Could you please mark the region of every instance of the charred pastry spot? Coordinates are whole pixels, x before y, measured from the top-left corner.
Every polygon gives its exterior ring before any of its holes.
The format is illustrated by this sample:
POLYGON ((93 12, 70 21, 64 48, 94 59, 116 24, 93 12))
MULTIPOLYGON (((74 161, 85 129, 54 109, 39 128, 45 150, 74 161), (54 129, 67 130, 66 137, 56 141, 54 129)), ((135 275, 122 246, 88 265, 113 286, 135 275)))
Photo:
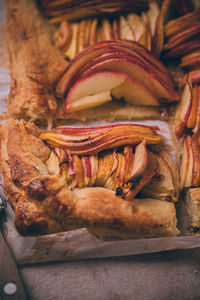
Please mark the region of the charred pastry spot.
POLYGON ((132 183, 136 183, 142 179, 143 177, 142 173, 141 175, 136 176, 138 177, 131 178, 126 182, 129 183, 129 182, 132 183))
POLYGON ((123 194, 122 188, 121 187, 117 187, 116 190, 116 196, 122 196, 123 194))
POLYGON ((29 183, 28 188, 28 193, 32 196, 36 198, 36 199, 40 201, 41 200, 48 196, 48 191, 45 185, 45 182, 40 179, 36 179, 34 180, 33 180, 29 183))

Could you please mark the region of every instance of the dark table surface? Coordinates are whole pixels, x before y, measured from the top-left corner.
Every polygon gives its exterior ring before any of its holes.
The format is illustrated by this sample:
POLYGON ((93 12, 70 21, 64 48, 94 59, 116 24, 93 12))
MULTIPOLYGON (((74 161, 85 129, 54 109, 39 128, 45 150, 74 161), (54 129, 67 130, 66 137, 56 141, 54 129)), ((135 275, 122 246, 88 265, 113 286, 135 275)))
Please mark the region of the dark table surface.
POLYGON ((68 299, 73 300, 85 299, 90 300, 119 300, 117 299, 128 300, 132 299, 137 300, 144 299, 163 300, 168 299, 173 300, 200 299, 200 248, 193 250, 183 250, 131 256, 115 258, 94 259, 77 261, 19 266, 19 268, 30 299, 35 300, 64 300, 68 299))

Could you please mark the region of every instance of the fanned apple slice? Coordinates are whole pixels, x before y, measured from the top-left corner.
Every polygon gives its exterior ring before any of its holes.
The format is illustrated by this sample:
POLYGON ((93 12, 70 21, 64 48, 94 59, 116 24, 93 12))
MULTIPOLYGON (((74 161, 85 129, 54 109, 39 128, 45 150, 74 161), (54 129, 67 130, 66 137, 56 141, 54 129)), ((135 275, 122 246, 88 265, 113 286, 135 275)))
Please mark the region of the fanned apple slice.
POLYGON ((134 34, 136 42, 137 41, 139 41, 145 29, 145 25, 142 19, 137 14, 131 13, 132 14, 128 14, 127 18, 126 18, 128 23, 132 30, 134 34))
POLYGON ((119 33, 119 24, 118 19, 116 16, 113 20, 112 25, 112 30, 114 38, 115 39, 119 39, 120 38, 119 33))
POLYGON ((105 17, 102 21, 102 25, 103 37, 104 40, 109 40, 113 39, 112 28, 112 27, 108 19, 106 18, 105 17))
POLYGON ((198 102, 199 94, 199 89, 198 85, 195 85, 192 89, 192 103, 190 112, 189 117, 187 123, 187 128, 194 128, 196 124, 197 120, 198 105, 199 101, 198 102))
POLYGON ((158 106, 160 105, 157 99, 152 92, 151 92, 143 85, 138 81, 136 79, 132 78, 129 76, 127 76, 127 79, 120 85, 115 88, 112 89, 111 94, 117 99, 122 99, 122 98, 127 102, 134 105, 145 106, 158 106))
POLYGON ((77 130, 75 135, 68 136, 66 130, 66 134, 62 134, 53 132, 43 132, 40 136, 41 139, 46 141, 50 146, 58 146, 69 150, 73 154, 88 155, 86 154, 96 153, 104 150, 122 146, 125 145, 136 145, 146 139, 147 144, 158 144, 162 142, 162 137, 156 133, 156 132, 153 128, 144 126, 130 124, 122 124, 118 125, 108 126, 102 127, 101 131, 90 133, 86 139, 85 138, 79 139, 77 138, 78 132, 77 130))
MULTIPOLYGON (((193 84, 200 84, 200 69, 195 70, 189 72, 189 77, 190 77, 193 84)), ((184 86, 186 83, 187 78, 188 74, 185 74, 181 82, 181 86, 184 86)))
POLYGON ((119 25, 120 39, 135 40, 134 32, 133 31, 129 24, 124 16, 121 15, 119 18, 119 25))
POLYGON ((190 145, 193 155, 193 162, 192 179, 192 186, 198 187, 200 184, 200 152, 198 142, 198 140, 196 136, 192 136, 191 139, 191 145, 190 145))
MULTIPOLYGON (((173 89, 173 84, 171 79, 167 70, 160 61, 153 56, 148 50, 143 47, 138 43, 132 41, 122 40, 115 40, 109 41, 102 42, 86 48, 70 62, 65 72, 63 73, 56 86, 56 90, 58 94, 64 96, 69 89, 79 78, 79 76, 77 76, 86 65, 87 63, 87 67, 91 66, 91 61, 101 55, 114 50, 119 51, 124 51, 125 55, 128 54, 136 56, 138 60, 142 61, 146 68, 148 73, 150 73, 149 67, 158 77, 162 82, 166 83, 169 90, 173 89)), ((177 100, 177 94, 176 97, 177 100)))
POLYGON ((96 43, 97 41, 97 34, 98 20, 99 19, 95 18, 91 21, 91 26, 89 45, 92 45, 96 43))
POLYGON ((146 145, 146 141, 143 141, 143 142, 136 146, 134 160, 133 166, 131 172, 129 170, 130 174, 130 179, 129 177, 128 181, 136 181, 143 176, 144 173, 147 166, 148 160, 148 155, 146 145))
POLYGON ((99 106, 107 102, 112 100, 111 93, 110 95, 110 90, 102 92, 98 93, 97 93, 93 95, 89 95, 78 99, 73 101, 72 102, 68 101, 65 111, 69 113, 74 112, 99 106))
POLYGON ((157 160, 155 155, 149 151, 148 152, 148 160, 147 158, 148 163, 146 168, 141 179, 137 181, 133 184, 133 183, 130 185, 128 190, 127 191, 124 187, 123 192, 123 196, 125 200, 129 200, 133 199, 142 188, 159 172, 159 168, 157 160))
POLYGON ((72 39, 72 32, 71 27, 67 21, 65 20, 63 21, 62 21, 59 27, 56 37, 57 38, 56 47, 60 49, 62 52, 66 52, 69 47, 70 44, 72 39))
POLYGON ((140 82, 155 95, 156 98, 161 99, 166 99, 170 101, 177 101, 179 97, 176 92, 169 87, 156 73, 144 64, 138 59, 130 57, 127 54, 127 58, 115 58, 107 59, 99 63, 95 64, 85 71, 81 76, 87 76, 93 73, 101 70, 105 70, 122 72, 126 73, 131 77, 139 81, 140 82))
POLYGON ((180 170, 180 190, 187 186, 190 186, 192 181, 192 175, 193 161, 193 157, 190 147, 188 136, 186 136, 183 141, 183 145, 181 161, 180 170), (192 160, 192 165, 191 162, 191 158, 192 160), (190 173, 189 171, 190 168, 190 173), (189 176, 188 174, 189 172, 189 176))
POLYGON ((193 52, 186 55, 187 56, 182 57, 180 66, 183 67, 191 68, 195 67, 199 68, 198 67, 200 64, 200 50, 196 51, 193 52))
POLYGON ((187 28, 193 23, 195 23, 199 21, 200 15, 200 9, 184 15, 180 17, 173 20, 170 20, 165 26, 165 33, 166 37, 169 37, 174 35, 187 28))
POLYGON ((192 86, 191 81, 188 76, 188 78, 185 87, 181 96, 181 100, 177 106, 175 112, 174 120, 175 132, 178 137, 180 137, 185 129, 187 125, 188 119, 191 111, 192 105, 192 86))
POLYGON ((87 20, 83 20, 80 22, 79 35, 78 51, 77 53, 81 52, 85 47, 86 35, 85 37, 86 29, 87 20))
POLYGON ((66 103, 66 111, 70 112, 92 107, 97 106, 108 101, 112 99, 111 94, 111 90, 116 87, 122 84, 128 77, 125 73, 119 72, 99 71, 92 74, 79 80, 70 90, 67 96, 66 103))
POLYGON ((79 36, 79 23, 75 23, 71 25, 72 33, 72 38, 68 48, 66 52, 65 51, 65 56, 69 58, 70 60, 73 59, 78 52, 79 36))
POLYGON ((200 87, 199 85, 195 85, 194 94, 194 98, 195 96, 196 101, 198 101, 198 106, 196 112, 196 122, 195 126, 193 130, 193 131, 196 135, 199 131, 200 129, 200 87))

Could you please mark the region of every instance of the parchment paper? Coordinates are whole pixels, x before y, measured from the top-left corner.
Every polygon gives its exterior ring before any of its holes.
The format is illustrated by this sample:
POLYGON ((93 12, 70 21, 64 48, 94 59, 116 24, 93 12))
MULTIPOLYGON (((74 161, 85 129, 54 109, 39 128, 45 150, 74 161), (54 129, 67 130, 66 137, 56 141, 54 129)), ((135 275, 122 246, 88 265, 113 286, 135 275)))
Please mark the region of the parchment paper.
MULTIPOLYGON (((184 207, 180 201, 177 206, 178 226, 181 231, 181 236, 170 238, 164 238, 143 239, 119 241, 103 241, 96 238, 89 233, 86 229, 82 229, 66 232, 38 237, 23 237, 18 234, 14 226, 14 213, 8 204, 6 211, 7 220, 4 224, 4 233, 16 259, 19 264, 34 263, 52 261, 57 261, 77 259, 117 256, 129 255, 162 251, 176 249, 182 249, 200 247, 200 237, 190 236, 187 230, 187 218, 184 207)), ((8 55, 6 48, 6 38, 5 31, 6 15, 5 0, 1 0, 0 3, 0 113, 6 112, 7 108, 7 100, 9 92, 10 79, 8 55)), ((148 121, 136 122, 141 124, 158 125, 160 129, 160 133, 164 138, 165 144, 169 145, 168 149, 173 149, 169 137, 169 131, 167 123, 160 121, 148 121)))

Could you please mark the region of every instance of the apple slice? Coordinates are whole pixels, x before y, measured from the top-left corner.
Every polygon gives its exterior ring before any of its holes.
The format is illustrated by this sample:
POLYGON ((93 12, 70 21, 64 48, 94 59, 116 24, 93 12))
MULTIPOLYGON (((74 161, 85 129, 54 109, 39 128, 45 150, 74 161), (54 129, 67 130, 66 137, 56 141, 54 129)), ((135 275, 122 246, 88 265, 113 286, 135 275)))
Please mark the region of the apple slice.
POLYGON ((143 141, 143 142, 136 146, 135 153, 134 161, 132 169, 130 175, 130 179, 129 177, 128 181, 133 182, 137 181, 138 179, 142 177, 144 173, 147 166, 148 160, 148 155, 146 145, 146 141, 143 141))
POLYGON ((191 136, 188 135, 186 138, 188 147, 189 147, 188 153, 188 157, 189 163, 187 175, 185 181, 185 185, 183 186, 187 187, 191 187, 192 186, 193 174, 193 170, 194 158, 192 146, 192 140, 191 136))
POLYGON ((197 50, 193 52, 188 54, 185 56, 181 58, 181 62, 180 66, 183 67, 194 67, 200 64, 200 51, 198 50, 197 52, 197 50))
POLYGON ((141 192, 146 196, 169 201, 175 202, 178 200, 179 188, 179 184, 178 173, 174 164, 171 158, 167 152, 163 149, 162 149, 158 152, 156 152, 156 156, 159 166, 159 170, 157 176, 150 181, 144 188, 141 192))
POLYGON ((197 120, 198 105, 199 101, 199 89, 198 85, 195 85, 192 90, 192 104, 191 109, 187 123, 187 128, 194 128, 196 124, 197 120))
POLYGON ((80 23, 79 34, 79 38, 78 49, 77 53, 81 52, 85 47, 86 35, 85 37, 86 30, 86 26, 87 22, 86 20, 82 20, 80 23))
POLYGON ((148 163, 142 177, 137 181, 133 183, 130 182, 128 186, 123 189, 123 196, 125 200, 130 200, 134 199, 137 194, 158 172, 159 170, 158 162, 155 155, 149 151, 148 152, 148 160, 147 158, 148 163))
POLYGON ((189 118, 192 106, 192 88, 191 81, 188 76, 188 78, 185 87, 181 96, 181 100, 177 106, 175 112, 174 120, 175 132, 178 137, 180 137, 185 129, 187 125, 188 119, 189 118))
POLYGON ((78 99, 71 102, 69 101, 66 107, 65 112, 69 113, 74 112, 99 106, 107 102, 112 100, 112 98, 110 94, 110 90, 103 92, 92 95, 89 95, 78 99))
POLYGON ((161 99, 166 99, 170 101, 177 101, 179 98, 176 92, 168 86, 166 82, 161 79, 153 70, 153 69, 144 64, 143 62, 138 59, 132 57, 128 55, 126 57, 120 58, 113 58, 107 59, 98 63, 94 64, 82 74, 83 77, 87 76, 93 73, 98 71, 103 70, 117 71, 127 73, 131 77, 139 81, 140 82, 155 95, 156 98, 161 99))
POLYGON ((80 110, 82 109, 96 106, 106 102, 112 99, 110 92, 112 89, 120 85, 127 79, 127 74, 120 72, 98 71, 100 72, 95 72, 89 76, 81 79, 71 88, 67 96, 66 103, 66 111, 70 112, 80 110))
MULTIPOLYGON (((186 179, 188 182, 189 176, 188 177, 189 168, 190 166, 191 179, 192 181, 192 174, 190 164, 190 153, 191 155, 190 150, 189 142, 187 137, 185 137, 183 141, 183 147, 181 159, 180 172, 180 190, 182 190, 185 186, 186 188, 186 179)), ((192 154, 192 159, 193 159, 193 155, 192 154)), ((193 164, 192 165, 193 167, 193 164)))
POLYGON ((120 39, 135 40, 134 32, 133 31, 130 26, 125 17, 121 15, 119 18, 119 25, 120 39))
POLYGON ((62 21, 60 25, 56 36, 57 40, 56 45, 57 48, 61 49, 62 52, 66 52, 69 47, 69 46, 71 42, 72 36, 72 32, 71 27, 67 21, 65 20, 63 21, 62 21))
POLYGON ((193 131, 196 135, 199 131, 200 129, 200 89, 199 85, 195 85, 195 88, 193 89, 194 91, 194 95, 195 101, 198 101, 198 104, 196 112, 196 122, 195 126, 193 130, 193 131))
POLYGON ((102 25, 103 39, 104 40, 111 40, 113 37, 112 32, 112 28, 110 23, 108 19, 107 18, 103 18, 102 23, 101 27, 102 25))
POLYGON ((96 43, 97 39, 97 35, 98 19, 96 18, 94 18, 91 23, 90 36, 89 45, 92 45, 96 43))
POLYGON ((184 15, 180 17, 169 21, 165 26, 165 36, 168 37, 172 36, 187 28, 192 24, 190 23, 198 22, 200 17, 200 10, 197 10, 190 13, 184 15))
POLYGON ((84 72, 84 68, 87 64, 87 68, 91 67, 93 63, 93 59, 95 59, 101 55, 113 51, 123 51, 125 56, 128 54, 136 56, 133 58, 143 62, 149 73, 151 72, 150 68, 161 80, 167 84, 167 89, 173 89, 173 84, 168 72, 161 62, 157 59, 148 51, 138 43, 132 41, 122 40, 113 40, 111 41, 107 41, 96 44, 85 49, 74 58, 69 64, 65 71, 60 78, 56 85, 56 90, 57 94, 64 96, 74 82, 78 80, 80 72, 84 72))
MULTIPOLYGON (((191 71, 190 70, 189 75, 193 84, 200 84, 200 69, 198 69, 196 70, 191 71)), ((185 74, 181 82, 181 86, 184 86, 186 83, 186 81, 188 74, 185 74)))
POLYGON ((71 43, 70 43, 68 48, 66 52, 65 51, 65 56, 69 58, 70 60, 74 58, 78 52, 79 36, 79 23, 73 23, 75 24, 71 24, 72 34, 72 36, 71 43))
POLYGON ((139 41, 144 31, 145 25, 142 19, 137 14, 133 13, 129 14, 128 13, 127 19, 126 17, 128 23, 132 30, 134 34, 136 42, 137 41, 139 41))
POLYGON ((119 39, 120 38, 119 33, 119 24, 118 19, 116 16, 113 20, 112 26, 112 30, 114 38, 115 39, 119 39))
POLYGON ((127 76, 127 79, 120 85, 112 89, 111 94, 117 99, 122 99, 122 98, 127 102, 134 105, 145 106, 158 106, 160 105, 156 97, 143 85, 138 81, 136 79, 132 78, 129 76, 127 76))
POLYGON ((192 136, 191 139, 191 145, 190 145, 193 155, 193 162, 192 179, 192 186, 198 187, 200 184, 200 153, 199 148, 198 141, 196 137, 197 136, 192 136))
POLYGON ((104 150, 122 146, 127 145, 136 145, 146 139, 147 144, 160 144, 162 140, 162 137, 156 133, 156 132, 153 128, 139 125, 127 124, 117 124, 119 125, 107 126, 103 126, 99 131, 97 126, 97 133, 95 130, 92 132, 88 131, 88 136, 86 137, 78 134, 78 130, 73 134, 69 135, 66 130, 66 134, 62 134, 53 132, 43 132, 40 136, 41 139, 46 141, 50 146, 58 146, 64 149, 68 149, 72 154, 85 155, 97 153, 104 150))

